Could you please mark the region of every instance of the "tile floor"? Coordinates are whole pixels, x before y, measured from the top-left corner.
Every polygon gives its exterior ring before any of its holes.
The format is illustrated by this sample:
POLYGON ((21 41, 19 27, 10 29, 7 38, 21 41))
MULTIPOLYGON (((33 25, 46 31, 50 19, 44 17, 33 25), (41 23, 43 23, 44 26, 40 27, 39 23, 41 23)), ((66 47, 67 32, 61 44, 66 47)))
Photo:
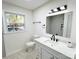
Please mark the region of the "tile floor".
POLYGON ((24 50, 20 51, 14 54, 7 57, 2 58, 4 59, 36 59, 36 51, 34 50, 30 52, 25 52, 27 51, 24 50))

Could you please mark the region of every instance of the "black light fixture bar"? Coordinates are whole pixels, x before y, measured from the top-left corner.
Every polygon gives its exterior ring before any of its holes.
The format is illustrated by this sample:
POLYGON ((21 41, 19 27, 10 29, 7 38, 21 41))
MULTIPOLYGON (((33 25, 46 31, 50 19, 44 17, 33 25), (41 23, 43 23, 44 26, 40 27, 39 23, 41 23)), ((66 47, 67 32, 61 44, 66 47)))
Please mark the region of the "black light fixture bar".
MULTIPOLYGON (((51 9, 52 14, 53 13, 65 10, 67 9, 67 5, 66 5, 53 9, 51 9)), ((49 14, 51 14, 50 12, 49 14)))
POLYGON ((67 9, 67 5, 64 5, 65 9, 67 9))
POLYGON ((57 11, 61 11, 60 7, 56 8, 59 10, 57 11))

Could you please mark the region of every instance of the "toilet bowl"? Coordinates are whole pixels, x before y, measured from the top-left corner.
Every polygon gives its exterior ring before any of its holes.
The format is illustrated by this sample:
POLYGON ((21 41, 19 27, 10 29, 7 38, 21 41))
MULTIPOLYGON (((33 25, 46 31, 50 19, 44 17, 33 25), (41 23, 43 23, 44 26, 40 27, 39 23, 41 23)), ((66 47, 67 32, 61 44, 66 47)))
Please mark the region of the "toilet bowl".
MULTIPOLYGON (((34 50, 35 49, 35 45, 36 45, 34 41, 32 40, 33 41, 26 42, 25 45, 26 49, 25 47, 26 52, 29 52, 34 50)), ((34 34, 33 39, 39 38, 39 35, 35 35, 34 34)))
POLYGON ((27 42, 25 45, 26 47, 26 51, 29 52, 33 50, 34 50, 35 46, 35 42, 29 41, 31 42, 27 42))

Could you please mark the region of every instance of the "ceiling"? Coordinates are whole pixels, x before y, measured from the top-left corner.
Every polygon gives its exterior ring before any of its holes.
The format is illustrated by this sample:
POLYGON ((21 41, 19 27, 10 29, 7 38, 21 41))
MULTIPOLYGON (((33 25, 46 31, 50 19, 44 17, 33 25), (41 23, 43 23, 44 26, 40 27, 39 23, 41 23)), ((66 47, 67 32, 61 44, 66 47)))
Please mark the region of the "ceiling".
POLYGON ((16 5, 22 7, 29 9, 33 9, 32 10, 39 7, 40 6, 48 2, 49 1, 51 0, 1 0, 4 2, 16 5))

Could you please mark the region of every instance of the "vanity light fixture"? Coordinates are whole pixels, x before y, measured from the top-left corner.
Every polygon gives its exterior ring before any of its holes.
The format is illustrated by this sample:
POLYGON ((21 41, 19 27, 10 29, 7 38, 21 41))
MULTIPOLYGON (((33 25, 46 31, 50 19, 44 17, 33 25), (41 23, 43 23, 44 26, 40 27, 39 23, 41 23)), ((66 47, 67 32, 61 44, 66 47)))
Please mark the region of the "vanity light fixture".
POLYGON ((52 11, 53 10, 49 11, 49 14, 53 13, 52 12, 52 11))
POLYGON ((63 6, 59 8, 62 10, 64 10, 66 8, 63 6))
POLYGON ((67 5, 64 5, 65 9, 67 9, 67 5))
POLYGON ((60 7, 56 8, 59 10, 57 11, 61 11, 60 7))
POLYGON ((49 12, 49 14, 57 12, 62 11, 67 9, 67 5, 65 5, 54 9, 51 9, 49 12))
POLYGON ((50 11, 49 14, 56 12, 58 12, 58 11, 57 7, 56 9, 51 9, 51 13, 50 11))
POLYGON ((57 8, 52 10, 55 12, 59 11, 58 10, 57 8))
POLYGON ((62 10, 66 10, 67 9, 67 5, 65 5, 59 8, 62 10))

